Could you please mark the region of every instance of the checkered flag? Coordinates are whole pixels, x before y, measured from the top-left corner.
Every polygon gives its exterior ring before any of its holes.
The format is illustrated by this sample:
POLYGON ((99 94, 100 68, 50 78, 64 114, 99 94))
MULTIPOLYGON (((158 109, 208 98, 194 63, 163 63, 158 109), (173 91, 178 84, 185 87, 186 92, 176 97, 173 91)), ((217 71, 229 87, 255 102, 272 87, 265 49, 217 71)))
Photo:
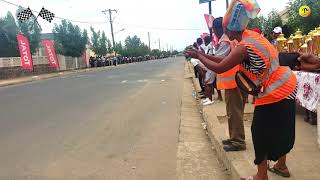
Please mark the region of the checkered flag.
POLYGON ((51 22, 55 16, 55 14, 51 12, 44 8, 42 8, 39 14, 39 16, 40 16, 44 19, 51 23, 51 22))
POLYGON ((20 22, 23 22, 27 20, 32 16, 33 16, 33 14, 30 8, 28 6, 28 8, 24 10, 19 13, 18 13, 17 17, 19 21, 20 19, 20 22))

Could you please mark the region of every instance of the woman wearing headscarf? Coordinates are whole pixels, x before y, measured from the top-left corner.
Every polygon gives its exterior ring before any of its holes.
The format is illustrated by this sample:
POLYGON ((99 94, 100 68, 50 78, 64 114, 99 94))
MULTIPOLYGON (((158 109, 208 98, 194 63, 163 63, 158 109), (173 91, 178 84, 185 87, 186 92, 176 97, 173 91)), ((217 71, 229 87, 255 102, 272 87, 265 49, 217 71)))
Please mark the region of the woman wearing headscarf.
POLYGON ((190 50, 185 53, 202 61, 205 66, 217 73, 222 73, 240 64, 240 71, 243 73, 258 86, 262 87, 256 98, 254 114, 251 130, 255 153, 255 159, 254 163, 257 165, 258 171, 256 175, 247 177, 241 179, 254 180, 267 180, 268 160, 278 161, 270 170, 280 176, 289 177, 290 173, 286 165, 286 155, 293 147, 295 139, 295 94, 297 81, 295 76, 290 69, 279 65, 278 52, 269 41, 257 33, 246 29, 250 18, 255 18, 260 10, 258 5, 255 0, 233 0, 224 18, 223 23, 226 33, 231 40, 237 40, 239 43, 237 47, 233 49, 229 55, 224 58, 214 57, 208 58, 197 52, 190 50))

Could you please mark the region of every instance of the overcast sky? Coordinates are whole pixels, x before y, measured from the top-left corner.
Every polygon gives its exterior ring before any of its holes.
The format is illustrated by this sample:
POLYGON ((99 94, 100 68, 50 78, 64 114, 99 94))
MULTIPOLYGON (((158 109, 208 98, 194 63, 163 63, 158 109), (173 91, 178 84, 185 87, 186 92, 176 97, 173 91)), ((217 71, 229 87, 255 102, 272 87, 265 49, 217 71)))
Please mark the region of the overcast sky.
MULTIPOLYGON (((171 46, 175 49, 181 50, 190 43, 191 45, 199 35, 208 31, 203 15, 208 12, 208 4, 199 4, 199 0, 108 0, 21 0, 5 0, 13 3, 39 11, 43 7, 56 14, 57 17, 88 22, 90 23, 73 23, 78 25, 83 29, 85 28, 89 30, 89 26, 93 26, 97 30, 102 30, 106 32, 109 39, 111 39, 110 30, 110 25, 107 21, 107 16, 102 13, 102 10, 109 9, 115 9, 119 12, 115 14, 114 32, 124 28, 126 30, 115 34, 115 41, 123 41, 129 35, 138 35, 144 43, 148 44, 148 32, 150 32, 151 40, 151 48, 158 48, 158 39, 161 39, 161 47, 166 49, 168 44, 169 50, 171 46), (169 29, 187 29, 177 31, 169 29)), ((262 10, 261 12, 264 16, 273 9, 279 10, 283 10, 289 0, 257 0, 262 10)), ((226 0, 217 0, 212 3, 213 15, 215 17, 223 16, 225 12, 226 0)), ((17 8, 15 6, 5 3, 0 0, 0 16, 4 16, 7 11, 11 11, 14 15, 17 8)), ((55 18, 51 24, 39 18, 39 22, 43 28, 43 32, 51 32, 54 23, 60 23, 59 19, 55 18)))

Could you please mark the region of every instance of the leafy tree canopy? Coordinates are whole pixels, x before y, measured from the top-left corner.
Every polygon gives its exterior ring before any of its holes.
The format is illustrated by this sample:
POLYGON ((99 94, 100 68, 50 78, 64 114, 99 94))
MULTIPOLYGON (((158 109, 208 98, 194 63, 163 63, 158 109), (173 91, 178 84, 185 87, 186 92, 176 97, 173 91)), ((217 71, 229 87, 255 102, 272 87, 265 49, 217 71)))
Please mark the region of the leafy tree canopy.
MULTIPOLYGON (((35 17, 33 16, 27 20, 23 22, 17 21, 20 33, 21 33, 27 37, 29 41, 31 52, 34 53, 36 52, 40 45, 41 37, 40 39, 41 33, 41 29, 37 22, 35 21, 35 17)), ((25 10, 21 7, 19 7, 16 13, 17 14, 23 10, 25 10)))
POLYGON ((90 27, 92 34, 91 38, 92 44, 92 48, 93 52, 97 55, 103 56, 109 53, 113 52, 111 45, 111 43, 109 39, 107 39, 107 38, 104 31, 100 32, 101 31, 96 32, 93 27, 90 27))
POLYGON ((14 57, 19 56, 19 53, 17 43, 16 33, 20 31, 19 30, 15 22, 15 20, 13 16, 9 11, 6 16, 4 18, 0 18, 0 53, 1 57, 14 57))
POLYGON ((282 21, 280 16, 278 12, 274 10, 272 10, 268 15, 264 23, 263 27, 263 31, 265 35, 265 37, 268 37, 266 38, 270 40, 272 39, 271 34, 274 28, 277 27, 282 27, 282 21))
POLYGON ((293 33, 299 29, 305 34, 309 33, 312 30, 316 27, 320 25, 320 1, 318 0, 290 0, 289 5, 289 16, 288 25, 291 31, 291 33, 293 33), (311 12, 310 16, 306 17, 301 17, 299 14, 299 8, 303 5, 307 5, 311 8, 311 12))
POLYGON ((140 38, 135 35, 132 37, 128 36, 125 40, 125 47, 123 51, 123 55, 126 56, 131 56, 135 57, 140 56, 144 56, 150 53, 149 47, 143 43, 142 42, 140 38))
POLYGON ((58 53, 66 56, 79 57, 81 56, 88 42, 88 35, 86 30, 82 31, 81 30, 78 25, 73 25, 72 23, 62 19, 61 24, 55 24, 53 29, 55 44, 55 48, 58 53))
POLYGON ((161 53, 159 49, 153 49, 150 54, 152 56, 160 57, 161 55, 161 53))

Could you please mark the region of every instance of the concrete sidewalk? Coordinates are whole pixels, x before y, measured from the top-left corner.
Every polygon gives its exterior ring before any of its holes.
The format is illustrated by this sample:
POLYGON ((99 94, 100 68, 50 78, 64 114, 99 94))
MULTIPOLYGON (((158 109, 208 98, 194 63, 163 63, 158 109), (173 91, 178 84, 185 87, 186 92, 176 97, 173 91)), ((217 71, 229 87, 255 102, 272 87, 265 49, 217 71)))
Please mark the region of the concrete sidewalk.
POLYGON ((188 66, 185 66, 185 76, 182 95, 181 104, 181 113, 180 117, 181 119, 179 131, 179 138, 177 154, 177 172, 178 180, 228 180, 229 175, 222 163, 218 159, 217 154, 210 141, 203 126, 204 122, 199 112, 199 108, 196 99, 192 95, 193 90, 194 88, 192 82, 192 76, 189 71, 188 66))
MULTIPOLYGON (((203 117, 206 123, 211 140, 217 151, 219 158, 230 171, 231 179, 238 180, 242 177, 256 174, 256 168, 253 162, 254 160, 254 152, 251 134, 251 130, 252 114, 254 109, 253 105, 249 104, 246 105, 245 114, 245 127, 247 147, 247 151, 237 152, 230 152, 226 153, 223 149, 221 141, 228 138, 228 127, 226 115, 225 104, 223 101, 210 106, 202 107, 203 111, 203 117)), ((296 137, 295 146, 288 156, 288 166, 292 176, 290 179, 297 180, 320 180, 320 150, 317 144, 317 127, 308 124, 303 121, 304 113, 298 107, 296 119, 296 137)), ((273 180, 289 179, 277 176, 269 172, 269 178, 273 180)), ((194 83, 197 91, 200 91, 200 87, 197 79, 194 78, 194 83)), ((189 69, 193 71, 193 68, 190 64, 189 69)), ((273 133, 271 129, 269 133, 273 133)))

